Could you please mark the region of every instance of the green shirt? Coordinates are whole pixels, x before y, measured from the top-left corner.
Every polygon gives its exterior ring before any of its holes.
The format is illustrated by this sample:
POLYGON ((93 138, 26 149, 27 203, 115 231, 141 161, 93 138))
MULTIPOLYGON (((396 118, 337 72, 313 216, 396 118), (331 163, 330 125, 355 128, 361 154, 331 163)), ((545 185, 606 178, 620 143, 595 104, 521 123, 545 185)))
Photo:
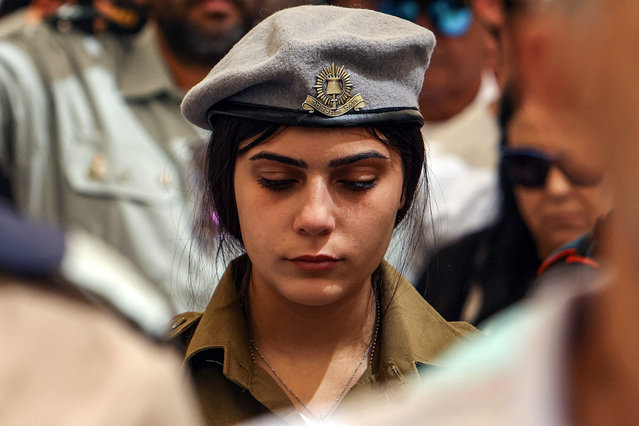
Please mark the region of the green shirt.
MULTIPOLYGON (((234 271, 242 259, 236 259, 229 267, 219 283, 207 308, 203 313, 186 313, 176 317, 169 337, 180 345, 185 355, 185 365, 191 372, 207 423, 212 425, 236 423, 257 415, 277 412, 283 422, 289 416, 300 421, 289 398, 267 372, 253 362, 250 354, 247 325, 240 302, 239 285, 248 278, 250 268, 242 272, 242 276, 234 277, 234 271)), ((467 323, 447 323, 392 266, 384 261, 381 267, 382 277, 381 296, 382 320, 377 354, 363 375, 345 396, 342 402, 351 400, 377 389, 382 389, 390 396, 403 385, 418 378, 418 366, 432 364, 435 358, 449 345, 464 338, 465 334, 475 330, 467 323)))

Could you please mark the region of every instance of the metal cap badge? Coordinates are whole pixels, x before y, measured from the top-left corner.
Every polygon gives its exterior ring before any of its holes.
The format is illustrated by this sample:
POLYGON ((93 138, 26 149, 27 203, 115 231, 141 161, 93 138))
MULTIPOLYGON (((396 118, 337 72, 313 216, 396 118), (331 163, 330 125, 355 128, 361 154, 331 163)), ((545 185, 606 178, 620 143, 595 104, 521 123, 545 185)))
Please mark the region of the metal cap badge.
POLYGON ((352 84, 349 74, 344 71, 344 66, 336 68, 333 62, 330 67, 323 67, 322 72, 317 77, 316 83, 314 87, 317 93, 317 98, 308 95, 301 107, 310 113, 317 111, 327 116, 332 117, 340 116, 352 110, 358 111, 367 104, 359 93, 351 97, 352 84))

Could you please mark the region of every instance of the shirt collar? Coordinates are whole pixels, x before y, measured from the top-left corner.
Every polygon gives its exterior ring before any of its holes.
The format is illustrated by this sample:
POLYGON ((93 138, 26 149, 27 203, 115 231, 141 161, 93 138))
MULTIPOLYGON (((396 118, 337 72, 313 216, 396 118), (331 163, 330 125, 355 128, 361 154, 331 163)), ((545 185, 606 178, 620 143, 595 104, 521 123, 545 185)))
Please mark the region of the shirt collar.
MULTIPOLYGON (((422 299, 413 287, 394 268, 384 261, 381 267, 382 281, 381 296, 382 319, 378 361, 379 373, 384 380, 403 380, 417 376, 416 364, 431 364, 444 345, 461 337, 462 333, 442 319, 440 315, 422 299)), ((233 261, 222 278, 188 346, 185 357, 187 361, 197 353, 213 348, 224 349, 223 371, 226 377, 248 389, 251 378, 253 361, 250 354, 248 331, 233 271, 240 262, 249 262, 244 256, 233 261)), ((248 273, 241 279, 248 280, 248 273)))
POLYGON ((130 39, 124 51, 118 70, 118 86, 123 95, 127 100, 142 99, 167 94, 179 100, 184 96, 184 91, 175 84, 172 76, 160 52, 155 28, 149 24, 142 30, 140 34, 130 39))
MULTIPOLYGON (((247 389, 250 384, 253 361, 250 354, 248 329, 241 303, 240 293, 236 288, 236 282, 233 271, 242 263, 249 262, 245 254, 230 264, 220 281, 209 304, 203 314, 186 351, 185 359, 187 363, 195 355, 209 349, 223 349, 223 369, 224 375, 247 389)), ((242 280, 249 280, 249 274, 246 273, 242 280)))
POLYGON ((417 365, 433 364, 437 356, 445 346, 461 338, 464 334, 447 322, 421 297, 410 283, 396 270, 388 262, 383 262, 381 267, 383 287, 382 292, 382 307, 383 317, 380 344, 379 369, 380 379, 389 382, 398 381, 402 383, 418 377, 417 365))

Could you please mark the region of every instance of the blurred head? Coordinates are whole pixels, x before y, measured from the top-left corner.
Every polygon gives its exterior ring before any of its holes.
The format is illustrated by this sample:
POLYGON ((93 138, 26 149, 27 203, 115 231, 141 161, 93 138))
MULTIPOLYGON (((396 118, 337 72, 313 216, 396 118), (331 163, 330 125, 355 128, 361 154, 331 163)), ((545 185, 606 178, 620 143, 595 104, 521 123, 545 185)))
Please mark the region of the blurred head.
POLYGON ((557 123, 542 106, 525 105, 515 113, 507 129, 508 146, 502 151, 503 165, 512 185, 519 211, 535 242, 539 256, 542 260, 558 247, 575 239, 593 228, 596 220, 611 209, 611 196, 603 178, 603 165, 599 159, 586 156, 581 148, 592 136, 582 127, 573 129, 565 123, 557 123))
POLYGON ((80 0, 76 1, 56 0, 35 0, 30 3, 26 15, 26 24, 35 23, 45 20, 55 25, 62 30, 71 26, 91 34, 100 34, 104 32, 108 32, 119 35, 130 35, 138 33, 144 26, 147 20, 147 13, 146 0, 80 0))
POLYGON ((155 21, 168 46, 175 55, 185 62, 201 65, 212 66, 218 62, 230 49, 252 26, 254 19, 253 10, 255 6, 251 0, 150 0, 150 15, 155 21))
MULTIPOLYGON (((468 23, 461 25, 457 31, 447 33, 441 28, 442 24, 438 24, 438 20, 446 22, 444 17, 438 18, 436 14, 430 13, 421 13, 418 17, 416 22, 421 25, 432 30, 435 34, 437 39, 437 46, 434 52, 429 69, 428 78, 425 78, 420 101, 420 105, 430 105, 442 101, 445 97, 461 92, 467 94, 465 107, 473 100, 479 90, 482 74, 486 68, 486 34, 483 28, 472 14, 471 7, 467 5, 456 14, 468 14, 468 23)), ((436 3, 431 1, 431 9, 436 3)), ((463 21, 464 19, 461 15, 458 19, 463 21)))
POLYGON ((617 194, 616 203, 628 210, 628 220, 634 223, 639 212, 639 192, 627 190, 639 181, 638 165, 639 157, 639 123, 635 116, 639 106, 639 29, 635 23, 639 16, 639 4, 630 0, 619 0, 612 2, 593 0, 573 0, 576 13, 560 8, 564 17, 567 34, 561 37, 559 46, 553 48, 551 52, 558 63, 562 58, 561 49, 571 48, 575 51, 565 58, 566 78, 579 94, 573 97, 573 112, 584 126, 596 136, 596 153, 610 164, 614 190, 617 194), (578 49, 573 46, 588 46, 588 49, 578 49))
MULTIPOLYGON (((565 77, 578 94, 573 97, 573 112, 596 138, 596 142, 593 146, 599 156, 607 162, 610 170, 611 188, 615 198, 613 218, 614 258, 617 268, 627 266, 632 276, 636 267, 635 257, 628 254, 639 252, 639 191, 635 190, 639 180, 639 122, 635 117, 639 107, 639 27, 636 23, 639 18, 639 3, 629 0, 604 1, 598 0, 573 0, 572 10, 558 8, 555 14, 558 20, 563 16, 565 36, 555 27, 560 43, 550 51, 556 61, 564 61, 565 77), (561 48, 572 49, 571 55, 562 57, 561 48), (585 50, 579 46, 589 46, 585 50)), ((636 305, 636 298, 629 298, 628 302, 636 305)), ((629 284, 637 292, 636 283, 629 284)), ((556 99, 548 96, 551 101, 556 99)))
POLYGON ((482 75, 488 65, 487 51, 488 47, 488 32, 475 17, 468 0, 385 0, 378 3, 377 10, 407 19, 433 31, 438 42, 432 56, 427 78, 425 78, 420 99, 420 108, 427 122, 448 119, 470 104, 479 91, 482 75))

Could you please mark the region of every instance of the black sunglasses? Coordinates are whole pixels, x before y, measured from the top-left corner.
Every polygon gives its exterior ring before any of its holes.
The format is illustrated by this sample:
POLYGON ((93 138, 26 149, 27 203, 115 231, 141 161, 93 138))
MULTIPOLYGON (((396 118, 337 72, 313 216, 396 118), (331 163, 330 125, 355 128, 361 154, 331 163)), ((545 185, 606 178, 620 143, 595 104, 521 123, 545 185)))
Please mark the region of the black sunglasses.
POLYGON ((545 185, 547 176, 552 166, 557 166, 566 178, 573 184, 579 186, 592 186, 602 181, 603 175, 600 171, 588 170, 558 159, 538 150, 532 149, 520 149, 505 147, 502 150, 502 158, 503 166, 507 175, 513 184, 531 188, 540 188, 545 185))

